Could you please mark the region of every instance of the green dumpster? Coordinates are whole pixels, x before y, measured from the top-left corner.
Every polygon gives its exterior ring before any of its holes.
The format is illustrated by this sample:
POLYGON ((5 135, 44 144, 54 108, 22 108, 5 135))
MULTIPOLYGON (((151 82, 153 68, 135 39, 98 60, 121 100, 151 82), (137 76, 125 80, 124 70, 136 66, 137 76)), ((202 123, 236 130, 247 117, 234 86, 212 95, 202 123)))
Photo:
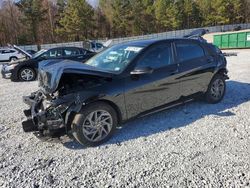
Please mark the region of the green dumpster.
POLYGON ((236 33, 230 33, 218 35, 214 35, 214 38, 213 43, 220 48, 224 49, 237 48, 250 48, 250 32, 238 32, 236 33))

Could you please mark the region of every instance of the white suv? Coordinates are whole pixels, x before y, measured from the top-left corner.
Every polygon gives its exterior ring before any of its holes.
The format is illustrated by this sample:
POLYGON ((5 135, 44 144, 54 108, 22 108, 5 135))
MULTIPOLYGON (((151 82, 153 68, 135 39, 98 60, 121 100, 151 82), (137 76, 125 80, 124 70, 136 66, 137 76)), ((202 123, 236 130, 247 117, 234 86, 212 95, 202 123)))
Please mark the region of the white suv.
POLYGON ((19 59, 25 58, 25 56, 21 53, 15 49, 9 48, 4 48, 0 49, 0 62, 15 61, 19 59))

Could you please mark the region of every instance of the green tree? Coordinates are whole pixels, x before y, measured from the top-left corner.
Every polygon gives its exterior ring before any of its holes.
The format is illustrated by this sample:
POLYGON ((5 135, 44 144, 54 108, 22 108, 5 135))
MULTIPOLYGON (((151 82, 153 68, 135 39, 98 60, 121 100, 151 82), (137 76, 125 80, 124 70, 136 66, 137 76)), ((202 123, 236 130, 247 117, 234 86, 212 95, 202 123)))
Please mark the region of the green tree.
POLYGON ((226 0, 212 0, 212 12, 210 14, 208 18, 212 21, 211 22, 210 24, 215 25, 229 24, 230 22, 230 20, 228 16, 228 11, 230 6, 230 2, 226 0), (212 13, 214 14, 211 14, 212 13))
POLYGON ((58 42, 77 40, 82 40, 88 38, 108 38, 146 34, 180 29, 200 27, 219 25, 250 22, 250 0, 99 0, 99 7, 93 8, 88 4, 86 0, 3 0, 0 9, 0 38, 1 44, 12 43, 26 44, 58 42))
POLYGON ((201 25, 202 21, 202 19, 200 15, 200 11, 196 1, 192 0, 183 0, 181 6, 179 7, 183 9, 182 20, 182 28, 190 28, 199 27, 201 25))
POLYGON ((39 37, 39 27, 41 24, 41 22, 45 20, 45 17, 47 13, 47 11, 43 6, 43 0, 20 0, 17 4, 20 10, 23 14, 22 22, 26 24, 31 32, 33 39, 33 41, 37 44, 41 43, 40 42, 39 37))
POLYGON ((66 6, 67 2, 66 0, 57 0, 56 2, 58 15, 62 14, 66 6))
POLYGON ((228 24, 237 23, 241 23, 245 21, 244 11, 246 2, 241 0, 229 0, 231 1, 225 0, 197 0, 199 7, 203 20, 203 26, 210 26, 228 24))
POLYGON ((247 1, 250 2, 250 1, 246 0, 248 1, 242 0, 231 0, 230 9, 228 11, 229 15, 228 13, 229 20, 230 18, 230 23, 241 23, 245 22, 245 17, 244 12, 245 14, 244 10, 247 6, 246 5, 248 4, 247 1))
POLYGON ((59 34, 68 36, 69 41, 70 40, 74 40, 79 41, 79 40, 88 38, 93 36, 94 20, 94 11, 92 7, 84 0, 68 0, 68 2, 62 14, 61 13, 61 18, 59 22, 61 27, 57 28, 57 33, 59 34))
POLYGON ((94 17, 95 23, 95 29, 94 27, 95 38, 102 38, 109 37, 110 39, 111 35, 111 31, 110 24, 107 18, 104 13, 101 9, 102 8, 98 7, 95 10, 95 19, 94 17))
POLYGON ((155 3, 155 15, 156 19, 160 25, 161 30, 170 30, 177 29, 181 28, 183 15, 183 8, 181 5, 183 4, 182 1, 166 0, 156 0, 155 3))
POLYGON ((158 30, 164 27, 169 27, 170 24, 166 14, 166 10, 169 5, 170 5, 170 1, 168 0, 169 1, 163 0, 156 0, 154 6, 155 6, 154 10, 155 8, 155 17, 159 26, 158 30))
POLYGON ((111 5, 112 9, 113 17, 112 29, 114 29, 114 35, 117 36, 126 36, 129 34, 131 25, 129 24, 128 20, 131 20, 131 8, 129 0, 114 0, 111 5))
POLYGON ((122 36, 127 36, 131 31, 131 7, 132 9, 131 4, 129 0, 100 0, 100 7, 103 11, 105 16, 106 16, 109 23, 110 24, 111 36, 115 37, 122 36))
POLYGON ((154 15, 154 0, 143 0, 139 1, 135 0, 132 0, 130 1, 131 5, 131 13, 130 11, 131 17, 131 31, 132 35, 136 35, 145 34, 156 32, 156 27, 157 29, 156 22, 154 15))
POLYGON ((244 0, 243 2, 244 8, 244 12, 243 10, 244 14, 244 22, 246 23, 250 23, 250 0, 244 0))

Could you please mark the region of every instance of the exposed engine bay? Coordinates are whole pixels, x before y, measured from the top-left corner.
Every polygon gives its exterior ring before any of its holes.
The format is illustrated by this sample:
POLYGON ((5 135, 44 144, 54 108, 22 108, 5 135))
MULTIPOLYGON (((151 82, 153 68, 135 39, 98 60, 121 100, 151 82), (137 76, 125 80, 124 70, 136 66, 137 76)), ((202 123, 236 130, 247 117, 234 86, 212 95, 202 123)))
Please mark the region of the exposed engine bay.
POLYGON ((64 74, 61 79, 58 86, 56 93, 58 96, 62 96, 70 93, 74 93, 80 90, 86 89, 90 89, 94 87, 98 86, 98 84, 104 84, 102 83, 112 80, 109 78, 105 78, 97 76, 91 75, 72 74, 64 74))
POLYGON ((82 74, 78 71, 67 73, 64 68, 61 74, 58 74, 58 70, 53 70, 53 72, 49 69, 43 68, 39 73, 39 82, 40 90, 37 91, 28 96, 23 97, 23 101, 30 107, 28 110, 24 110, 24 113, 28 120, 22 122, 23 128, 25 132, 34 132, 35 135, 41 138, 46 136, 53 137, 57 137, 69 133, 71 124, 71 116, 82 108, 89 96, 93 96, 97 87, 104 84, 108 82, 112 81, 112 77, 108 76, 103 76, 99 73, 100 74, 90 71, 84 70, 82 74), (54 75, 57 75, 56 82, 52 79, 54 75))

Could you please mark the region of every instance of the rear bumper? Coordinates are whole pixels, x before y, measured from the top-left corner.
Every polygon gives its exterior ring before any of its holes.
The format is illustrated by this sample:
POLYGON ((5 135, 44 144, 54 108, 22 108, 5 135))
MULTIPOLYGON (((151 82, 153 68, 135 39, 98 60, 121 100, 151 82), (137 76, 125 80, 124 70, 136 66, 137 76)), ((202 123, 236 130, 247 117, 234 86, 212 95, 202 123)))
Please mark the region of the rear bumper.
POLYGON ((43 92, 35 92, 37 93, 32 93, 31 96, 24 96, 23 98, 23 102, 29 106, 29 109, 23 111, 27 119, 23 121, 22 122, 22 127, 25 133, 26 132, 33 132, 36 136, 40 138, 49 137, 57 137, 66 134, 63 116, 58 112, 56 108, 54 107, 45 108, 43 104, 45 99, 42 93, 43 92))

